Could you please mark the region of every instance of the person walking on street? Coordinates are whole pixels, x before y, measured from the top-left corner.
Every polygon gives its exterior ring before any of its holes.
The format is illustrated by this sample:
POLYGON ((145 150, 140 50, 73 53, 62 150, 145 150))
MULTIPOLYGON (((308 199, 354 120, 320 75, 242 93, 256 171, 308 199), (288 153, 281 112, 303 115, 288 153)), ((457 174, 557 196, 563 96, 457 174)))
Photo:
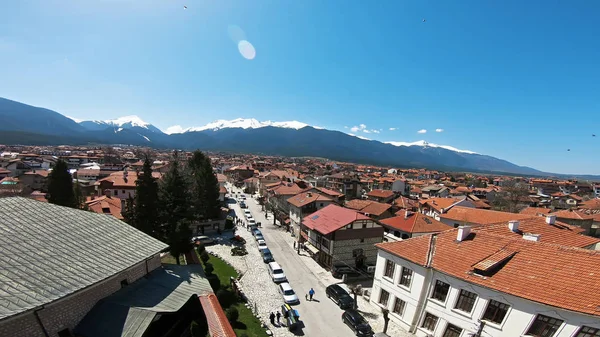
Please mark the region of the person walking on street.
POLYGON ((275 314, 272 312, 271 312, 269 317, 270 319, 271 324, 274 325, 275 325, 275 314))
POLYGON ((315 292, 313 288, 312 287, 309 291, 309 300, 312 301, 313 299, 313 295, 314 297, 315 292))
POLYGON ((278 311, 277 310, 276 316, 277 320, 277 324, 280 324, 281 313, 278 311))

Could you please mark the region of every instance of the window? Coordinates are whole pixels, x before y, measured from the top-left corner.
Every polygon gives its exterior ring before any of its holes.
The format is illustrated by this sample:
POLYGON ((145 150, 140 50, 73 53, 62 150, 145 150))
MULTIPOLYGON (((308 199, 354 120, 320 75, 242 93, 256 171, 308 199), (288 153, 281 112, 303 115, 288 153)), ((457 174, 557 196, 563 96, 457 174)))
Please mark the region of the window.
POLYGON ((363 222, 362 225, 363 230, 365 228, 367 228, 367 224, 363 222))
POLYGON ((446 283, 439 280, 436 280, 435 286, 432 294, 431 297, 432 298, 442 302, 445 302, 450 286, 446 283))
POLYGON ((410 287, 411 282, 413 274, 413 272, 412 270, 405 267, 402 267, 401 272, 399 283, 399 285, 405 286, 406 287, 410 287))
POLYGON ((529 328, 526 334, 537 337, 552 337, 556 332, 560 326, 563 322, 562 320, 543 315, 537 315, 534 322, 529 328))
POLYGON ((379 303, 384 306, 387 307, 389 299, 389 292, 388 292, 385 290, 381 289, 379 300, 379 303))
POLYGON ((509 305, 494 300, 490 300, 482 318, 482 319, 498 324, 502 323, 510 307, 509 305))
POLYGON ((448 323, 448 324, 446 328, 442 337, 460 337, 461 333, 462 333, 462 329, 454 325, 448 323))
POLYGON ((392 312, 401 316, 403 313, 405 306, 406 303, 402 300, 399 298, 395 298, 394 306, 392 312))
POLYGON ((457 301, 454 309, 458 309, 467 313, 471 312, 474 306, 477 295, 474 293, 465 290, 461 290, 457 301))
POLYGON ((384 273, 384 277, 393 278, 395 267, 395 263, 389 260, 386 260, 385 268, 384 273))
POLYGON ((114 194, 116 197, 118 194, 118 190, 114 190, 115 193, 114 194))
POLYGON ((421 327, 429 331, 434 331, 435 328, 438 320, 438 317, 429 313, 426 313, 422 324, 421 327))
POLYGON ((600 337, 600 329, 584 326, 578 331, 578 333, 574 336, 577 337, 600 337))
POLYGON ((120 283, 121 284, 121 288, 123 288, 128 285, 128 281, 127 279, 123 279, 120 283))

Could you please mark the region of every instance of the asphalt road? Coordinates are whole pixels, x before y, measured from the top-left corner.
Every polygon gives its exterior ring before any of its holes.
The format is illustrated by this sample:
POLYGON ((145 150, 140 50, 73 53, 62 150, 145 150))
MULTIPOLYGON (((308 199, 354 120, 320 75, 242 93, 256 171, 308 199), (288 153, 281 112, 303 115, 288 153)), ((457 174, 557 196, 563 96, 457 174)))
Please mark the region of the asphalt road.
MULTIPOLYGON (((273 225, 273 215, 269 214, 269 219, 265 219, 265 213, 261 211, 261 206, 251 197, 247 197, 246 204, 257 222, 261 222, 262 226, 261 231, 275 259, 282 267, 290 284, 300 299, 300 305, 293 306, 299 311, 301 321, 304 323, 303 333, 307 336, 330 336, 349 337, 354 335, 351 329, 341 321, 343 311, 329 299, 325 296, 325 289, 328 284, 324 284, 317 275, 325 270, 311 270, 302 260, 308 257, 300 257, 289 243, 290 234, 283 229, 273 225), (311 287, 316 291, 312 301, 305 300, 305 296, 311 287)), ((239 208, 235 207, 236 212, 240 218, 245 219, 239 208)), ((233 191, 241 191, 239 188, 233 191)))

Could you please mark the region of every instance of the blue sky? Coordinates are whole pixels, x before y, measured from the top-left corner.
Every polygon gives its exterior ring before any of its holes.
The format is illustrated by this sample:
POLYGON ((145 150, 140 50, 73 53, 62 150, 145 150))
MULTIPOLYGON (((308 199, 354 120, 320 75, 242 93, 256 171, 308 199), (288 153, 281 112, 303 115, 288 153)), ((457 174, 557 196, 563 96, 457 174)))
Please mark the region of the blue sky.
POLYGON ((382 130, 377 134, 360 133, 366 137, 383 141, 427 141, 495 156, 519 164, 559 173, 600 173, 600 51, 597 1, 464 1, 429 1, 255 0, 251 1, 205 0, 23 0, 3 2, 0 8, 0 96, 51 109, 80 119, 106 119, 135 114, 163 129, 173 125, 200 126, 216 119, 252 118, 277 121, 294 120, 342 131, 364 124, 367 130, 382 130), (243 58, 227 30, 233 25, 238 26, 257 52, 253 61, 243 58))

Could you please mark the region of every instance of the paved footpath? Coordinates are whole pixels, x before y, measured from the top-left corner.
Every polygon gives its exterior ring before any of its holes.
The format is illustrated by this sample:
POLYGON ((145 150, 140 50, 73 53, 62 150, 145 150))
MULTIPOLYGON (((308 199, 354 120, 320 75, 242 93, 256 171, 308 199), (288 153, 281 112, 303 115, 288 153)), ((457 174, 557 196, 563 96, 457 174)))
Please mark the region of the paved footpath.
MULTIPOLYGON (((299 256, 293 246, 294 239, 288 232, 273 224, 272 213, 267 220, 255 199, 248 197, 246 203, 256 221, 262 223, 261 230, 269 248, 272 252, 276 260, 282 267, 290 284, 300 299, 300 304, 294 307, 299 311, 301 320, 304 324, 302 331, 305 336, 354 336, 350 328, 341 321, 342 310, 325 296, 325 289, 328 285, 341 282, 310 258, 304 251, 299 256), (312 302, 305 300, 304 296, 312 286, 316 293, 312 302)), ((249 299, 252 307, 256 306, 259 315, 263 321, 267 323, 275 336, 294 336, 285 327, 272 327, 268 321, 269 312, 279 309, 283 301, 277 287, 269 277, 266 264, 263 263, 255 241, 250 232, 239 226, 236 234, 246 238, 246 247, 249 254, 243 257, 231 256, 230 252, 231 246, 227 243, 207 247, 208 252, 216 253, 244 274, 240 281, 244 293, 249 299)), ((383 319, 381 315, 381 310, 359 296, 358 301, 359 309, 369 321, 375 332, 383 331, 383 319)), ((390 324, 388 334, 395 337, 407 337, 414 336, 390 324)), ((230 204, 240 218, 244 219, 242 211, 237 204, 230 204)))

